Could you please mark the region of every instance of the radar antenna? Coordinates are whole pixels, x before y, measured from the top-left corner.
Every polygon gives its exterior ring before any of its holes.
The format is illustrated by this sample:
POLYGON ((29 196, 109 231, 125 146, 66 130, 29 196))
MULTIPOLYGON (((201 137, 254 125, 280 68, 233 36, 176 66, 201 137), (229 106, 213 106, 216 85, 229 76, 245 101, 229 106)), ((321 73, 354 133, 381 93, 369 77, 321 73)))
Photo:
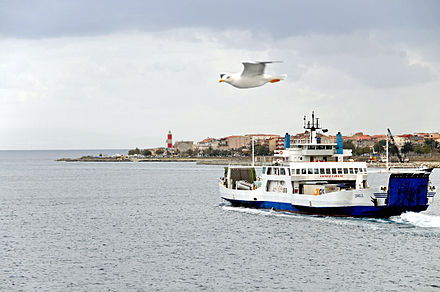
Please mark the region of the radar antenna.
POLYGON ((312 111, 311 120, 310 120, 306 122, 306 116, 304 116, 304 129, 309 130, 310 130, 310 142, 311 144, 315 144, 317 143, 316 134, 316 130, 321 129, 321 127, 319 123, 319 118, 315 118, 314 111, 312 111))

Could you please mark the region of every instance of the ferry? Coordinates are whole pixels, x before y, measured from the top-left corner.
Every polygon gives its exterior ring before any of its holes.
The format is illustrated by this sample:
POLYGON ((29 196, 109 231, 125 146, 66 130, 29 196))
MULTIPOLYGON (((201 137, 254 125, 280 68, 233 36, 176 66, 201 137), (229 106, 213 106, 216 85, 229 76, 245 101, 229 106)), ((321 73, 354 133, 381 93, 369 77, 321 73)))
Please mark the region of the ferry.
POLYGON ((318 134, 328 130, 321 128, 320 121, 313 114, 308 122, 304 116, 304 128, 309 133, 306 139, 291 141, 289 134, 285 134, 284 149, 275 152, 276 161, 261 168, 261 175, 257 177, 255 166, 232 166, 226 167, 224 177, 219 179, 221 198, 229 202, 233 206, 256 208, 298 213, 328 216, 386 218, 399 215, 405 212, 418 212, 425 211, 433 201, 437 188, 431 184, 430 177, 432 169, 391 170, 388 168, 379 175, 384 175, 387 185, 371 186, 368 182, 368 171, 366 162, 355 162, 349 158, 352 154, 350 149, 343 149, 343 142, 341 133, 336 134, 336 142, 323 140, 318 134))

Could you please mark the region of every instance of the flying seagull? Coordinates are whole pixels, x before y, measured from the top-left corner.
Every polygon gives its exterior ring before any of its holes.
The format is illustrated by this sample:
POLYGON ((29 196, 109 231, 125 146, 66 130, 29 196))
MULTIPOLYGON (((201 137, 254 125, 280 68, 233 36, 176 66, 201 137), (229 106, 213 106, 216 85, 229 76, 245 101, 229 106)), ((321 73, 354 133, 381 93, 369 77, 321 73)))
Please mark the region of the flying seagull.
POLYGON ((240 88, 249 88, 258 87, 263 85, 269 82, 274 83, 284 79, 288 76, 286 74, 280 75, 273 75, 265 74, 264 72, 266 64, 273 63, 279 63, 279 61, 268 61, 266 62, 242 62, 244 68, 242 72, 232 73, 221 73, 219 82, 225 82, 230 84, 235 87, 240 88))

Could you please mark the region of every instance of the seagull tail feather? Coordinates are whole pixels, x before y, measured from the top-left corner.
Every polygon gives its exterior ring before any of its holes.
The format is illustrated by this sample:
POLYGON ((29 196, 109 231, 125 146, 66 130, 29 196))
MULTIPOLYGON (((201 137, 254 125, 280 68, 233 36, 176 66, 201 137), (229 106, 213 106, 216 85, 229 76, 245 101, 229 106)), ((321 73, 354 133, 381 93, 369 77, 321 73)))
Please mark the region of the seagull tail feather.
POLYGON ((282 74, 275 77, 278 79, 283 80, 287 78, 287 74, 282 74))

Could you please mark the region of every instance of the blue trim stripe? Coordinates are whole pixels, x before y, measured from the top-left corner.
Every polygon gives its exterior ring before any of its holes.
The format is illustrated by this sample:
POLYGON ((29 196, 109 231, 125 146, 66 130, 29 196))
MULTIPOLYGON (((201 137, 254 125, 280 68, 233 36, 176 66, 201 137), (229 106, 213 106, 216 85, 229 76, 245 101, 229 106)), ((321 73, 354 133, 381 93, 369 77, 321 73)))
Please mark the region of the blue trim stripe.
POLYGON ((386 218, 399 215, 406 211, 419 212, 427 209, 429 205, 417 206, 410 206, 402 208, 389 207, 385 206, 381 207, 377 206, 361 206, 339 207, 316 207, 293 205, 289 203, 285 203, 268 201, 255 201, 235 200, 226 198, 222 198, 228 201, 234 206, 262 209, 273 209, 279 211, 284 211, 298 213, 329 216, 358 217, 386 218))

